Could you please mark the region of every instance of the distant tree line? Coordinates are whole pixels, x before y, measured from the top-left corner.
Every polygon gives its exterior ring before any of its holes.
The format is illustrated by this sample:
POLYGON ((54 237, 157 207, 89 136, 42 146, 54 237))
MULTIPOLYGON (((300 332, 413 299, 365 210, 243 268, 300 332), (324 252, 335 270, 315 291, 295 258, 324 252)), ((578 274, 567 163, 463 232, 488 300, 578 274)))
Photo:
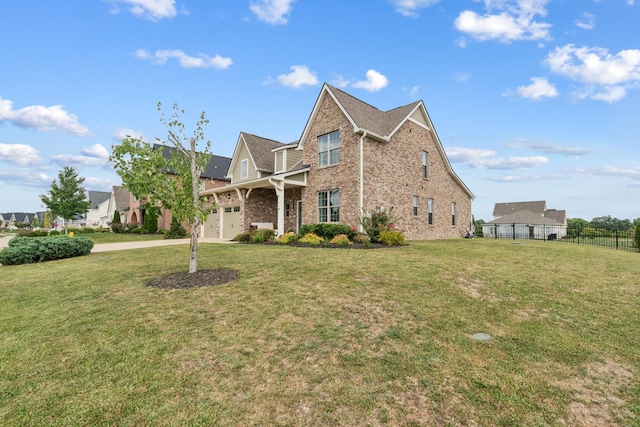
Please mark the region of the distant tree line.
POLYGON ((571 218, 567 219, 568 228, 591 228, 610 231, 624 231, 626 232, 635 228, 640 222, 640 217, 634 220, 624 219, 619 219, 608 215, 606 216, 597 217, 589 221, 579 218, 571 218))

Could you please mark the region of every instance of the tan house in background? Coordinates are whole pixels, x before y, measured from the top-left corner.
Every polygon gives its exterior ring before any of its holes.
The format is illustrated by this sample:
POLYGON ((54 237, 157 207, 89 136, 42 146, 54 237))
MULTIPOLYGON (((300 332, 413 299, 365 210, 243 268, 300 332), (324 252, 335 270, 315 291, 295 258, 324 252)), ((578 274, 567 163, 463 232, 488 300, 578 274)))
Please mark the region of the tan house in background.
POLYGON ((452 169, 423 102, 419 101, 388 111, 382 111, 328 84, 324 84, 299 141, 287 144, 243 132, 239 136, 226 177, 231 181, 222 187, 205 190, 200 194, 215 199, 216 207, 203 227, 203 237, 232 238, 253 228, 272 227, 279 234, 289 231, 299 232, 302 225, 322 222, 346 224, 357 229, 362 214, 377 208, 393 208, 393 215, 399 218, 398 227, 403 230, 407 239, 437 239, 463 237, 472 225, 471 203, 474 196, 452 169))

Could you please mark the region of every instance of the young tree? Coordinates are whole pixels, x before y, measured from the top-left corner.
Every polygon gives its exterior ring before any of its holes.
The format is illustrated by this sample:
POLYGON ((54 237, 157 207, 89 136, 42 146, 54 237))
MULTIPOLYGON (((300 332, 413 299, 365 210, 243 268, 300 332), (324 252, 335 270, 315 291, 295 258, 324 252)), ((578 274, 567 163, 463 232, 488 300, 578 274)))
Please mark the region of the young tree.
POLYGON ((191 227, 189 273, 197 272, 197 246, 198 232, 202 223, 206 221, 211 205, 199 195, 199 187, 200 177, 211 157, 209 152, 211 144, 208 140, 203 151, 197 152, 197 143, 205 139, 203 127, 209 123, 203 111, 196 123, 196 127, 191 137, 184 136, 185 126, 178 118, 185 113, 174 103, 172 117, 166 118, 161 108, 161 102, 156 105, 161 114, 161 121, 168 130, 167 140, 173 148, 166 158, 161 150, 154 150, 152 145, 140 139, 129 136, 121 141, 121 145, 113 145, 113 153, 110 158, 124 184, 135 197, 154 206, 158 204, 171 211, 173 217, 180 222, 187 221, 191 227))
POLYGON ((85 193, 85 189, 81 186, 85 179, 79 176, 73 167, 64 167, 58 174, 58 182, 53 181, 47 195, 40 195, 41 200, 51 213, 52 217, 62 217, 65 221, 65 234, 68 228, 66 224, 66 220, 71 220, 74 216, 86 213, 90 205, 85 193))

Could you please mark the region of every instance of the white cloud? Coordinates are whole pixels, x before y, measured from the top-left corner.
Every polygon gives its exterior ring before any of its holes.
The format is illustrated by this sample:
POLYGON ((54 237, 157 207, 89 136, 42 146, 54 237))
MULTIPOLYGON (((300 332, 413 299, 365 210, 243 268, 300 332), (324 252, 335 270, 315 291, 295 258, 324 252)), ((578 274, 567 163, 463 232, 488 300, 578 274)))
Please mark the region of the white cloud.
POLYGON ((353 88, 358 88, 366 90, 370 92, 376 92, 380 90, 388 85, 388 81, 387 77, 375 70, 371 69, 366 72, 366 81, 359 81, 352 84, 353 88))
POLYGON ((0 170, 0 179, 6 182, 10 182, 18 185, 35 186, 39 187, 45 185, 47 185, 51 183, 49 176, 43 173, 30 171, 31 170, 0 170))
POLYGON ((558 96, 558 93, 555 87, 544 78, 539 77, 535 77, 530 79, 532 83, 528 86, 521 86, 517 88, 517 93, 522 97, 531 99, 538 100, 544 97, 548 97, 553 98, 558 96))
POLYGON ((475 149, 460 147, 451 147, 445 149, 448 158, 451 162, 456 163, 471 163, 479 159, 496 155, 496 151, 492 150, 480 149, 475 149))
MULTIPOLYGON (((551 25, 547 23, 535 21, 536 16, 546 17, 546 5, 549 0, 484 0, 485 6, 488 12, 482 16, 471 10, 463 10, 453 24, 460 31, 469 35, 479 41, 496 40, 506 43, 516 40, 546 40, 550 38, 549 32, 551 25)), ((458 46, 465 47, 465 41, 459 41, 458 46)))
POLYGON ((51 155, 51 160, 61 166, 88 166, 101 167, 106 165, 108 159, 98 158, 92 156, 72 155, 51 155))
POLYGON ((497 153, 493 150, 479 149, 472 149, 460 147, 445 148, 447 156, 452 163, 462 163, 473 169, 527 169, 541 166, 549 161, 547 157, 539 156, 526 157, 492 158, 497 153))
POLYGON ((82 152, 85 156, 91 157, 99 159, 106 160, 109 158, 109 154, 106 148, 100 144, 95 144, 90 147, 83 149, 82 152))
POLYGON ((250 10, 257 16, 259 20, 275 25, 287 24, 287 16, 291 11, 292 7, 291 6, 295 0, 259 0, 255 2, 250 3, 250 10))
POLYGON ((129 11, 133 14, 139 17, 155 21, 165 18, 172 18, 176 16, 177 12, 175 5, 175 0, 106 0, 114 4, 114 7, 111 11, 113 13, 119 13, 119 11, 115 4, 121 3, 129 5, 129 11))
POLYGON ((583 29, 588 30, 595 28, 595 17, 593 14, 587 13, 583 13, 579 19, 575 21, 576 26, 583 29))
POLYGON ((101 191, 110 191, 114 185, 120 185, 120 184, 110 179, 87 177, 83 183, 83 187, 88 190, 101 191))
POLYGON ((0 143, 0 160, 4 160, 8 162, 23 166, 33 166, 42 163, 42 159, 38 155, 36 149, 28 145, 22 144, 6 144, 0 143))
POLYGON ((147 137, 145 136, 143 132, 138 131, 128 128, 122 127, 118 127, 114 132, 112 139, 117 142, 120 142, 127 137, 130 136, 134 138, 139 138, 144 141, 148 141, 147 137))
POLYGON ((317 79, 316 75, 305 66, 301 65, 295 65, 290 67, 292 72, 288 74, 282 74, 277 77, 277 81, 284 86, 298 88, 304 86, 313 86, 319 84, 319 80, 317 79))
POLYGON ((135 54, 137 58, 153 60, 154 63, 158 65, 164 65, 170 59, 176 59, 182 68, 205 68, 226 69, 233 63, 232 59, 222 57, 217 54, 213 57, 200 53, 195 56, 188 55, 180 49, 166 50, 157 50, 153 54, 144 49, 138 49, 135 54))
POLYGON ((583 83, 583 87, 576 92, 576 96, 580 99, 588 98, 610 102, 615 102, 625 97, 627 89, 640 84, 640 49, 623 50, 614 55, 610 54, 607 49, 595 47, 584 47, 578 48, 571 44, 557 48, 548 55, 544 62, 552 71, 583 83))
POLYGON ((531 149, 537 151, 549 154, 557 154, 571 156, 578 156, 588 154, 589 150, 583 147, 575 146, 569 146, 545 142, 522 139, 511 144, 506 144, 507 147, 531 149))
POLYGON ((91 134, 86 127, 79 124, 76 116, 63 110, 61 105, 56 105, 48 107, 40 106, 28 106, 14 111, 12 101, 0 98, 0 122, 4 121, 8 121, 19 127, 30 128, 40 131, 48 131, 57 130, 70 133, 79 136, 87 136, 91 134))
POLYGON ((396 12, 409 17, 414 17, 418 16, 418 11, 419 9, 428 7, 439 2, 439 0, 390 0, 393 5, 394 3, 396 12))

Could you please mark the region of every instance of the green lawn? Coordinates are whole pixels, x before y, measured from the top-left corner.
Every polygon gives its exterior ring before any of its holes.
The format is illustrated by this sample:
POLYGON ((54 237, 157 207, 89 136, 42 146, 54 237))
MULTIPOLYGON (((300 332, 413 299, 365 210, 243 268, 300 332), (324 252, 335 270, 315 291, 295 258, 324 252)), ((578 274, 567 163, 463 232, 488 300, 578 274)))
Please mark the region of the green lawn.
POLYGON ((95 244, 110 243, 128 242, 139 241, 156 240, 160 240, 164 239, 164 235, 158 234, 146 234, 124 233, 88 233, 84 234, 78 234, 78 236, 82 236, 90 238, 95 244))
POLYGON ((0 267, 0 425, 106 426, 273 425, 581 426, 636 426, 640 424, 640 278, 640 254, 574 245, 482 239, 417 242, 405 247, 373 250, 321 249, 272 246, 200 244, 200 267, 237 269, 240 279, 227 285, 181 290, 146 288, 145 281, 165 274, 187 270, 189 248, 185 245, 107 253, 33 265, 0 267), (487 343, 470 338, 476 332, 492 335, 487 343))

